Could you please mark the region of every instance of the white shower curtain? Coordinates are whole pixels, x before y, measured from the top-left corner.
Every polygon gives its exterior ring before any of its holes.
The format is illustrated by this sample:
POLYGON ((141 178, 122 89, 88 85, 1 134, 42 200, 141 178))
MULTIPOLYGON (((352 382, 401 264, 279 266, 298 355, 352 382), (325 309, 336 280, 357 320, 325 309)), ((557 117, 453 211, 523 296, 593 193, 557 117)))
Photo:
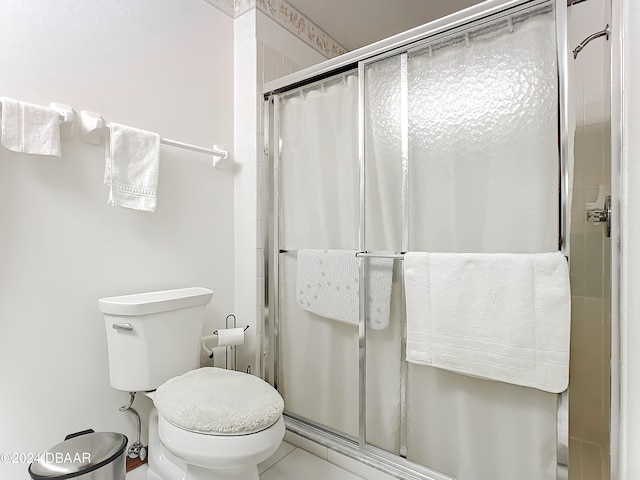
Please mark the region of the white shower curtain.
MULTIPOLYGON (((305 248, 356 250, 358 246, 359 207, 358 134, 358 81, 355 75, 349 74, 286 96, 281 102, 280 115, 281 150, 280 155, 280 248, 295 250, 305 248)), ((355 326, 319 317, 298 307, 295 292, 297 261, 295 254, 282 254, 280 258, 280 359, 282 379, 279 389, 285 400, 287 411, 353 437, 358 436, 358 330, 355 326)))
POLYGON ((358 246, 359 210, 358 131, 358 78, 352 74, 286 97, 282 103, 280 120, 281 146, 280 158, 281 212, 281 246, 288 249, 311 248, 355 250, 358 246))

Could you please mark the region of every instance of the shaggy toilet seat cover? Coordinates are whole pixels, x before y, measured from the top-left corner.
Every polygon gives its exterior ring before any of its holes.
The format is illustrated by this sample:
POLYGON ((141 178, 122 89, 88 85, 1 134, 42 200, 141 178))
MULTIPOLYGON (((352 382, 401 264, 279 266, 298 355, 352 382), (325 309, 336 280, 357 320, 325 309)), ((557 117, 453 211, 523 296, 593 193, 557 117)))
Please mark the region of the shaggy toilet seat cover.
POLYGON ((253 375, 214 367, 205 367, 187 373, 169 380, 157 389, 154 400, 154 404, 161 415, 169 422, 181 428, 202 433, 236 435, 252 433, 265 429, 275 423, 281 415, 284 407, 284 401, 277 391, 265 381, 253 375))

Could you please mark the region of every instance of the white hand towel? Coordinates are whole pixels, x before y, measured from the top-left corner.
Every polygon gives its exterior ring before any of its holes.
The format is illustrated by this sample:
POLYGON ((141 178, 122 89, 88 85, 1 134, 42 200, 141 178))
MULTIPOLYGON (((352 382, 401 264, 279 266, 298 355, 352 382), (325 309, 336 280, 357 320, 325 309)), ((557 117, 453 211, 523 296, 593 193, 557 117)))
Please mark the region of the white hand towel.
POLYGON ((118 206, 151 212, 155 211, 157 200, 157 190, 159 166, 159 152, 160 138, 158 134, 115 123, 109 123, 109 137, 106 144, 105 157, 105 172, 104 183, 110 187, 109 203, 118 206))
MULTIPOLYGON (((300 308, 323 317, 355 325, 359 324, 359 260, 356 256, 356 251, 344 250, 322 250, 307 249, 298 251, 297 262, 296 301, 300 308)), ((368 258, 364 261, 369 262, 368 287, 368 305, 367 326, 373 329, 385 329, 389 323, 391 290, 393 271, 393 259, 368 258)))
POLYGON ((407 319, 407 361, 436 367, 460 373, 534 388, 555 393, 563 392, 568 386, 570 314, 570 292, 568 268, 565 257, 559 252, 535 254, 486 254, 418 253, 406 253, 404 266, 407 319))
POLYGON ((0 101, 2 107, 1 120, 1 143, 8 149, 12 151, 29 154, 45 155, 61 157, 59 116, 58 112, 50 108, 19 101, 10 98, 2 97, 0 101))

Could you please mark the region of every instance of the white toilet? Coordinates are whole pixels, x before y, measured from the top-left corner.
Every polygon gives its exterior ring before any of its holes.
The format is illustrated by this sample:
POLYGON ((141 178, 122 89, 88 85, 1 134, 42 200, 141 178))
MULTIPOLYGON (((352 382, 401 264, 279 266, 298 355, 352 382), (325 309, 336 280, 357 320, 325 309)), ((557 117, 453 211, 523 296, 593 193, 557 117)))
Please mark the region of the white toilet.
POLYGON ((107 335, 111 387, 128 392, 145 392, 155 403, 149 419, 149 458, 147 480, 259 480, 257 464, 273 454, 284 438, 283 400, 276 390, 258 377, 220 368, 198 368, 204 311, 212 296, 212 291, 205 288, 196 287, 105 298, 99 299, 99 310, 104 313, 107 335))

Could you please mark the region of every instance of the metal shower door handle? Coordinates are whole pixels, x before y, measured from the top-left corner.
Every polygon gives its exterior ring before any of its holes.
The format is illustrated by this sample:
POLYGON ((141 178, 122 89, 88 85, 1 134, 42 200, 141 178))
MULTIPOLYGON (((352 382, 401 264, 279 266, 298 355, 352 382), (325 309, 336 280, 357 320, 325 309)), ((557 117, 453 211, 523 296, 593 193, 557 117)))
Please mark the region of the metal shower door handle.
POLYGON ((604 204, 603 209, 599 209, 591 210, 587 211, 586 220, 590 223, 595 224, 599 224, 603 223, 606 224, 606 236, 609 238, 611 235, 611 196, 606 196, 604 204))

